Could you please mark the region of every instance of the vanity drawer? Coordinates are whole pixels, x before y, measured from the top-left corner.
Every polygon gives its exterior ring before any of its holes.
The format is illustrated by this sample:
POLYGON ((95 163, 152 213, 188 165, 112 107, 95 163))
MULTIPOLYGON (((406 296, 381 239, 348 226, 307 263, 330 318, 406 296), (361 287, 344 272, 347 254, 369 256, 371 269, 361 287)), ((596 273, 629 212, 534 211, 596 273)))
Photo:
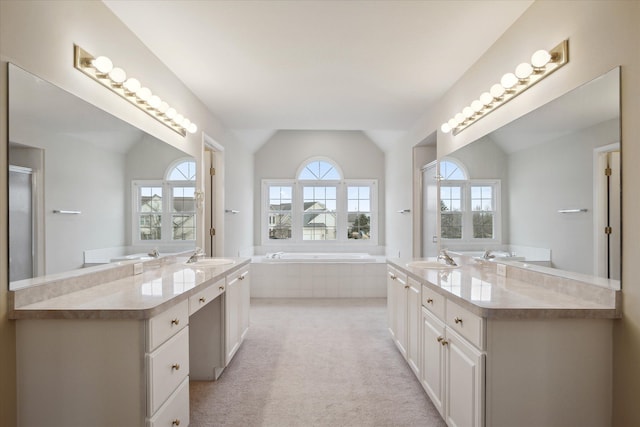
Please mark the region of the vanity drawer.
POLYGON ((387 272, 388 278, 392 279, 393 280, 399 280, 403 283, 407 283, 407 275, 392 267, 388 266, 387 268, 387 272))
POLYGON ((147 355, 148 369, 148 414, 154 414, 173 392, 184 379, 188 377, 189 369, 189 338, 188 327, 186 327, 155 351, 147 355))
POLYGON ((189 299, 189 317, 224 292, 225 288, 225 277, 212 284, 207 287, 203 290, 193 295, 189 299))
POLYGON ((441 320, 443 320, 445 316, 445 297, 439 294, 428 287, 422 284, 422 305, 428 310, 435 315, 441 320))
POLYGON ((445 324, 468 340, 480 349, 484 349, 484 344, 485 323, 483 318, 472 313, 447 299, 446 306, 446 317, 445 324))
POLYGON ((248 269, 243 268, 231 274, 226 277, 226 281, 227 285, 231 284, 237 280, 245 280, 245 279, 249 274, 249 273, 248 269))
POLYGON ((189 379, 185 378, 173 395, 165 403, 152 418, 148 420, 147 427, 163 427, 188 426, 190 421, 189 412, 189 379))
POLYGON ((185 300, 162 313, 148 320, 147 349, 149 353, 177 332, 188 325, 189 307, 189 301, 185 300))

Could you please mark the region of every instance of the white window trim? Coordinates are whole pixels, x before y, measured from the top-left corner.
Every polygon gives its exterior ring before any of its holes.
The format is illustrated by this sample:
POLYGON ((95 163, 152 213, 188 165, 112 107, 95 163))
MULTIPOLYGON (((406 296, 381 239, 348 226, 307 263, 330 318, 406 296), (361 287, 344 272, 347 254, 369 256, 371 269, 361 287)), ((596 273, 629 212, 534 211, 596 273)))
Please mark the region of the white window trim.
POLYGON ((441 238, 442 242, 448 246, 476 244, 499 244, 502 240, 501 196, 501 181, 498 179, 473 179, 469 180, 445 180, 441 181, 441 186, 458 186, 462 187, 462 211, 463 215, 462 224, 462 239, 455 239, 441 238), (494 220, 494 238, 489 239, 485 238, 472 238, 473 218, 471 207, 471 186, 482 186, 480 185, 493 186, 494 220))
MULTIPOLYGON (((171 207, 174 187, 184 187, 191 186, 195 188, 195 181, 189 181, 141 180, 133 180, 131 190, 132 201, 131 210, 132 214, 131 223, 132 241, 133 245, 179 243, 195 243, 195 239, 191 240, 172 240, 171 207), (162 201, 162 214, 161 229, 163 238, 159 240, 144 240, 140 239, 139 202, 139 187, 151 187, 161 187, 163 192, 162 201)), ((197 217, 197 210, 195 213, 197 217)))
MULTIPOLYGON (((294 245, 298 247, 307 246, 315 250, 322 246, 328 246, 342 245, 352 248, 377 246, 379 237, 378 218, 379 214, 378 197, 378 179, 311 180, 280 179, 262 179, 261 227, 261 240, 263 246, 275 246, 294 245), (336 240, 303 240, 302 236, 303 200, 303 186, 336 186, 337 236, 336 240), (372 231, 372 239, 347 239, 347 186, 371 186, 371 214, 370 227, 372 231), (279 239, 269 239, 269 226, 268 222, 269 204, 269 186, 292 186, 292 238, 287 240, 279 239)), ((316 160, 321 158, 312 158, 316 160)))

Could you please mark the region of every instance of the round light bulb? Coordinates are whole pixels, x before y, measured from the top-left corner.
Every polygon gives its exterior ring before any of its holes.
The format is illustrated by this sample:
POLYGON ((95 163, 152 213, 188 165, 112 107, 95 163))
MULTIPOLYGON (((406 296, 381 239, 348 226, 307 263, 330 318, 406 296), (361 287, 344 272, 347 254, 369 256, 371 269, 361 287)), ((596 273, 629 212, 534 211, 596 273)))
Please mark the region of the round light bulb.
POLYGON ((162 113, 162 114, 166 113, 169 108, 169 104, 166 102, 164 101, 163 100, 157 108, 158 112, 162 113))
POLYGON ((454 119, 456 118, 451 118, 447 123, 451 129, 453 129, 457 127, 459 123, 454 119))
POLYGON ((179 126, 181 126, 184 120, 184 116, 180 114, 176 114, 174 118, 173 119, 174 123, 175 123, 179 126))
POLYGON ((544 50, 538 50, 532 55, 531 60, 531 64, 536 68, 541 68, 545 66, 551 59, 551 56, 548 51, 544 50))
POLYGON ((444 133, 449 133, 451 130, 451 128, 448 123, 443 123, 441 126, 441 131, 444 133))
POLYGON ((501 79, 501 85, 506 89, 510 89, 512 88, 518 83, 518 79, 515 74, 511 73, 506 73, 501 79))
POLYGON ((143 87, 137 91, 136 95, 140 100, 144 102, 148 101, 151 97, 152 93, 149 88, 145 87, 143 87))
POLYGON ((166 117, 170 119, 174 118, 176 116, 177 112, 174 108, 171 107, 167 109, 165 113, 166 117))
POLYGON ((141 87, 141 83, 135 78, 129 78, 124 82, 123 87, 129 92, 135 94, 141 87))
POLYGON ((463 123, 465 120, 465 116, 461 113, 457 113, 455 116, 455 120, 459 123, 463 123))
POLYGON ((196 124, 195 123, 191 123, 187 128, 187 131, 190 133, 196 133, 197 129, 198 129, 196 124))
POLYGON ((474 114, 474 110, 470 107, 468 106, 464 108, 462 112, 466 119, 467 118, 471 118, 474 114))
POLYGON ((493 101, 494 99, 492 95, 488 92, 485 92, 481 94, 479 99, 485 106, 489 106, 493 101))
POLYGON ((186 130, 192 122, 187 118, 185 117, 181 124, 186 130))
POLYGON ((484 107, 483 103, 479 100, 475 100, 471 103, 471 107, 476 113, 481 111, 484 107))
POLYGON ((102 74, 106 74, 110 72, 113 68, 113 64, 111 60, 107 57, 105 56, 98 56, 97 58, 93 59, 91 63, 94 68, 100 73, 102 74))
POLYGON ((502 85, 498 84, 494 84, 490 89, 490 93, 493 97, 497 99, 501 98, 504 94, 505 93, 505 89, 502 85))
POLYGON ((110 80, 114 83, 118 85, 121 85, 126 79, 126 75, 125 71, 121 68, 116 67, 111 70, 108 75, 109 75, 110 80))
POLYGON ((162 102, 162 100, 156 95, 152 95, 148 100, 147 102, 150 107, 156 109, 159 107, 162 102))
POLYGON ((515 70, 515 74, 518 79, 523 80, 527 79, 533 72, 533 67, 528 63, 521 63, 521 64, 517 66, 515 70))

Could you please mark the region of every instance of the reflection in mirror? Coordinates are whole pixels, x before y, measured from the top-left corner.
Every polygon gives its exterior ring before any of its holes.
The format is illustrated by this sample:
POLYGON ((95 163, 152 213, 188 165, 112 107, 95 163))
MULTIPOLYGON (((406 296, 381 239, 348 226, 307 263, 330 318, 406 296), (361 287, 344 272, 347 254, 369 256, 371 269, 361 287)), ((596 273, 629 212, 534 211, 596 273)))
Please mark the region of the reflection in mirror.
POLYGON ((10 288, 22 286, 21 280, 119 260, 146 257, 156 248, 161 255, 193 249, 195 245, 195 162, 186 154, 14 65, 9 64, 9 220, 10 288))
POLYGON ((517 120, 441 159, 440 165, 459 172, 454 178, 441 180, 441 243, 443 248, 472 255, 536 264, 563 270, 619 280, 621 263, 620 222, 620 71, 616 69, 564 95, 517 120))

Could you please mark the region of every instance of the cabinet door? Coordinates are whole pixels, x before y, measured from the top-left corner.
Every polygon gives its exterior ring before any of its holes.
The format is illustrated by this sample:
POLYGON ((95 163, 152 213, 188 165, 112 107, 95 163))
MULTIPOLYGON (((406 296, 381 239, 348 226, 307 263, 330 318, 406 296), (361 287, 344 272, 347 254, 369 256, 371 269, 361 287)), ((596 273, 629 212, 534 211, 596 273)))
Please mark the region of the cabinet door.
POLYGON ((421 306, 421 298, 420 294, 421 288, 421 284, 413 279, 409 278, 407 292, 407 341, 406 345, 407 355, 407 360, 410 366, 418 378, 420 378, 420 360, 419 356, 420 352, 420 342, 421 306))
POLYGON ((388 327, 391 334, 395 341, 396 329, 397 331, 396 321, 395 285, 395 280, 396 276, 393 270, 388 269, 387 274, 387 307, 388 327))
POLYGON ((405 278, 401 276, 397 276, 394 282, 395 323, 396 327, 395 336, 397 346, 406 360, 407 355, 406 351, 407 345, 407 295, 408 285, 405 278))
POLYGON ((447 328, 446 345, 446 398, 445 402, 446 410, 445 420, 449 426, 467 426, 482 427, 484 423, 484 354, 478 350, 457 334, 447 328))
POLYGON ((245 336, 248 331, 249 327, 250 315, 250 275, 248 270, 239 277, 241 281, 240 286, 241 286, 240 297, 240 328, 239 337, 240 341, 243 341, 245 336))
POLYGON ((241 299, 241 282, 239 277, 233 277, 227 283, 225 299, 225 366, 229 364, 232 358, 239 347, 240 341, 239 307, 241 299))
POLYGON ((444 416, 444 388, 445 382, 444 353, 445 347, 440 343, 444 340, 445 334, 445 327, 443 323, 430 313, 426 309, 422 308, 422 337, 421 374, 420 378, 422 385, 440 414, 444 416))

